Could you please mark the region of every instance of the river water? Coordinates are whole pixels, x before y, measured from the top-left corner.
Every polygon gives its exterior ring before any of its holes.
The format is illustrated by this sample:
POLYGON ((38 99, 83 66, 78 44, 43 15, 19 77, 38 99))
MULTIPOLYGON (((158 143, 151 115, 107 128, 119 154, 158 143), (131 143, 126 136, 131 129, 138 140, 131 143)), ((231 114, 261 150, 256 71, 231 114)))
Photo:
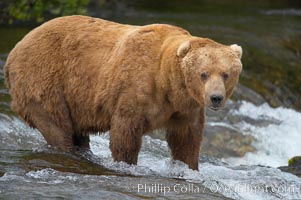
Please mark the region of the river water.
POLYGON ((300 127, 301 114, 293 110, 281 108, 273 109, 267 105, 257 106, 247 102, 241 102, 237 109, 230 110, 229 116, 239 117, 241 122, 233 124, 226 119, 223 123, 212 121, 207 121, 207 128, 217 125, 229 128, 242 130, 245 135, 252 134, 256 139, 253 144, 258 151, 251 153, 247 153, 244 157, 238 158, 217 159, 201 155, 199 172, 191 170, 183 163, 171 161, 168 148, 166 142, 149 136, 144 136, 142 148, 137 166, 130 166, 124 163, 113 162, 109 148, 109 133, 91 136, 91 152, 83 152, 80 159, 71 155, 62 154, 47 147, 46 142, 38 131, 28 128, 25 124, 15 117, 2 114, 0 118, 0 139, 1 144, 0 161, 0 170, 5 173, 0 179, 0 195, 5 199, 26 198, 84 198, 91 199, 96 198, 119 199, 141 199, 149 197, 163 198, 167 197, 175 199, 204 198, 204 194, 209 199, 219 199, 221 196, 212 196, 211 192, 235 199, 301 199, 301 179, 291 174, 279 171, 276 167, 286 165, 288 159, 300 152, 301 138, 299 133, 300 127), (268 124, 263 124, 258 121, 267 120, 268 124), (91 163, 85 164, 84 158, 88 159, 91 163), (161 191, 152 188, 160 187, 161 191))
MULTIPOLYGON (((197 35, 204 35, 225 43, 241 43, 245 46, 247 56, 243 61, 247 66, 242 75, 242 82, 247 88, 241 93, 246 94, 252 89, 251 97, 246 95, 235 95, 235 101, 229 101, 225 109, 219 113, 208 112, 208 119, 206 125, 205 138, 209 137, 214 131, 217 126, 222 132, 217 133, 221 139, 219 146, 227 146, 222 142, 227 139, 223 134, 223 130, 227 130, 230 134, 241 133, 240 139, 252 138, 250 144, 254 150, 249 150, 240 155, 226 155, 219 153, 217 157, 205 151, 201 153, 199 171, 190 170, 185 164, 171 160, 170 155, 166 142, 151 136, 144 136, 143 143, 137 166, 130 166, 124 163, 113 162, 109 148, 109 133, 98 134, 91 136, 91 151, 80 152, 76 155, 63 154, 48 147, 45 141, 39 132, 28 127, 13 114, 9 106, 10 98, 4 85, 3 74, 2 70, 7 54, 17 41, 28 32, 30 28, 0 28, 1 37, 0 46, 0 199, 146 199, 150 198, 165 199, 238 199, 242 200, 265 199, 301 199, 301 178, 285 172, 280 171, 277 167, 287 165, 288 159, 301 154, 301 114, 296 103, 300 94, 293 93, 301 89, 290 83, 295 78, 287 78, 288 66, 295 70, 300 70, 300 57, 284 47, 276 40, 296 35, 301 32, 300 9, 296 8, 279 8, 267 9, 264 5, 253 15, 247 12, 237 19, 237 14, 231 14, 221 15, 217 9, 214 15, 206 14, 203 8, 195 8, 204 11, 200 14, 194 10, 179 17, 177 15, 179 11, 171 12, 165 11, 160 13, 151 11, 136 12, 132 11, 122 16, 110 16, 116 21, 140 24, 159 22, 170 23, 185 27, 197 35), (259 75, 252 79, 260 67, 264 68, 259 75), (278 84, 285 84, 278 90, 272 91, 278 84), (249 24, 256 24, 257 28, 253 30, 249 24), (272 60, 277 60, 270 65, 266 64, 272 60), (278 73, 267 73, 272 69, 278 73), (259 102, 255 96, 263 97, 259 102), (272 32, 266 32, 267 27, 272 32), (263 79, 262 74, 268 77, 263 79)), ((229 138, 227 144, 239 140, 229 138)), ((238 147, 244 147, 245 143, 238 143, 238 147)))

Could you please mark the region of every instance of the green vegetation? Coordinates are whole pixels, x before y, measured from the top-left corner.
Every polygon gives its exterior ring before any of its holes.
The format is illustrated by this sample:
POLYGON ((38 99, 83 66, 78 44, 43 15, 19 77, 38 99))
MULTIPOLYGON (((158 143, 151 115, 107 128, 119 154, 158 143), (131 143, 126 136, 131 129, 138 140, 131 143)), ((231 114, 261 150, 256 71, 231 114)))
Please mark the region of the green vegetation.
POLYGON ((11 24, 18 21, 29 22, 40 23, 46 20, 54 17, 75 14, 85 14, 87 11, 87 6, 90 0, 13 0, 15 1, 1 3, 2 5, 2 9, 0 12, 0 18, 2 23, 7 23, 11 24))

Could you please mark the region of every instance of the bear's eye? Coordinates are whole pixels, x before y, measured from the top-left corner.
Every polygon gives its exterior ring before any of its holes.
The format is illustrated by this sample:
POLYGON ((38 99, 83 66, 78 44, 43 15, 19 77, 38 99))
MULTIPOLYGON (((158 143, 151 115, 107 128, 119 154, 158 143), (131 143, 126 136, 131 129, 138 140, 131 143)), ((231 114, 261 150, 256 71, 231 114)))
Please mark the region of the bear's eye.
POLYGON ((202 74, 201 72, 201 76, 200 74, 202 80, 204 81, 207 80, 207 79, 209 75, 208 73, 204 72, 202 74))
POLYGON ((230 76, 226 73, 222 73, 222 76, 225 82, 229 77, 230 76))

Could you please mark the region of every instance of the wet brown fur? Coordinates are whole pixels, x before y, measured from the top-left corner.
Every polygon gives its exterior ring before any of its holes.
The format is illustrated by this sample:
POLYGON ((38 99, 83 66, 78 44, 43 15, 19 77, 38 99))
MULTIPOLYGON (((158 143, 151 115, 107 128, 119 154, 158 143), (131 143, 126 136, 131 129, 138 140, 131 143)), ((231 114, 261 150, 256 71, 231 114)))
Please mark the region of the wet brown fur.
MULTIPOLYGON (((6 83, 9 88, 12 99, 12 109, 26 122, 32 127, 37 128, 43 135, 48 143, 64 151, 72 151, 77 146, 89 147, 88 133, 110 131, 110 147, 113 158, 117 161, 124 161, 131 164, 136 164, 143 134, 159 128, 167 130, 167 141, 170 147, 174 159, 180 160, 186 163, 193 169, 198 169, 199 149, 205 122, 204 106, 205 108, 204 85, 189 74, 194 72, 189 69, 185 69, 184 58, 176 54, 180 44, 186 41, 190 41, 192 50, 186 49, 183 56, 199 48, 204 48, 208 45, 231 49, 208 39, 193 37, 186 31, 178 27, 161 24, 142 26, 130 26, 94 18, 82 16, 71 16, 54 19, 33 30, 22 39, 9 54, 5 68, 6 83)), ((233 81, 226 85, 228 99, 239 77, 233 76, 233 81)), ((236 59, 234 53, 229 50, 231 59, 236 59)))

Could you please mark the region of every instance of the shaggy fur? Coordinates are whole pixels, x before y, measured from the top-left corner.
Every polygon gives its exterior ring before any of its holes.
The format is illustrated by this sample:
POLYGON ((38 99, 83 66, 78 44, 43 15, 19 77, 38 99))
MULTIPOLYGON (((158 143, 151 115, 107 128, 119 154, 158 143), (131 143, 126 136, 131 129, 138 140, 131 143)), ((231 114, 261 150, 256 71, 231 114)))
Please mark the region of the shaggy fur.
POLYGON ((89 147, 89 133, 110 131, 110 148, 115 161, 124 161, 130 164, 136 164, 143 134, 159 128, 167 130, 167 139, 173 158, 185 162, 193 169, 198 169, 199 149, 205 122, 204 106, 212 107, 209 96, 217 92, 225 97, 221 106, 231 94, 241 71, 241 49, 238 45, 226 46, 208 39, 191 36, 187 31, 175 26, 160 24, 141 26, 125 25, 94 18, 82 16, 68 16, 52 20, 33 30, 22 39, 9 54, 5 68, 6 83, 9 88, 12 99, 12 109, 27 123, 41 132, 49 144, 64 151, 72 151, 76 146, 89 147))

